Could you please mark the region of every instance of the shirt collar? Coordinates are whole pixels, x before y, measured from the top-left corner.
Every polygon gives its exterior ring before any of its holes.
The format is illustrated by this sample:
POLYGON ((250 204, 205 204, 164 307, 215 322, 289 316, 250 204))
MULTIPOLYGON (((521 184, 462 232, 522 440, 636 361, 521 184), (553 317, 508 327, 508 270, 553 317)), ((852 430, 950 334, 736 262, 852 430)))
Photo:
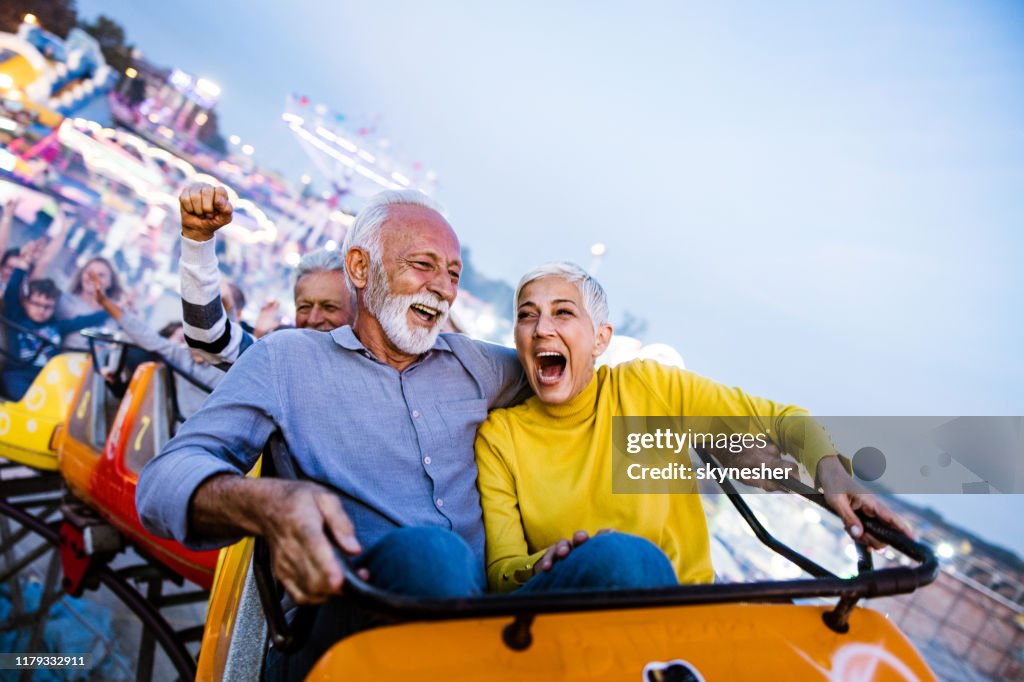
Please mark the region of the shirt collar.
MULTIPOLYGON (((343 348, 354 351, 364 351, 369 352, 361 342, 355 335, 350 325, 346 325, 329 332, 334 341, 343 348)), ((447 334, 443 333, 438 335, 430 351, 442 351, 453 352, 446 338, 447 334)))

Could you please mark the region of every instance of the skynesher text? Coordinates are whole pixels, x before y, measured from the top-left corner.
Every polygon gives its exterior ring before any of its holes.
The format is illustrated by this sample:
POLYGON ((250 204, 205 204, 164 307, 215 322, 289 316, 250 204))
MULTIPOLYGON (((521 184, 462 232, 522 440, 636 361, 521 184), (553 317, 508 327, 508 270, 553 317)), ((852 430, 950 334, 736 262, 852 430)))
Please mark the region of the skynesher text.
POLYGON ((696 468, 680 463, 675 463, 661 467, 648 467, 638 463, 632 463, 627 469, 627 476, 632 480, 706 480, 720 482, 727 480, 754 481, 789 479, 793 473, 790 467, 770 467, 763 462, 757 467, 718 467, 707 464, 696 468))

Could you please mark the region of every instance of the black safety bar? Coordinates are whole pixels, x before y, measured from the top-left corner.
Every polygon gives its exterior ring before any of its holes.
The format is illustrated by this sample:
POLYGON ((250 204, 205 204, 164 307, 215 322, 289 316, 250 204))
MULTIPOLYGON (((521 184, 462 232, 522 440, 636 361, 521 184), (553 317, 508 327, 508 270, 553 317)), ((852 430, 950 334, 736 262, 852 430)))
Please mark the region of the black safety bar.
MULTIPOLYGON (((158 356, 163 363, 173 372, 206 393, 212 393, 213 388, 200 381, 162 354, 144 348, 115 334, 97 328, 89 328, 79 332, 88 339, 90 344, 90 350, 93 360, 94 366, 99 367, 94 341, 114 344, 137 349, 158 356)), ((124 368, 119 367, 118 371, 124 368)))
MULTIPOLYGON (((88 339, 90 353, 94 367, 99 367, 99 361, 96 348, 96 342, 110 343, 120 345, 125 348, 134 348, 156 357, 174 374, 176 374, 206 393, 211 393, 213 389, 198 380, 172 362, 162 354, 143 348, 114 334, 98 329, 89 328, 79 332, 88 339)), ((173 379, 167 382, 167 389, 173 418, 177 423, 182 423, 187 419, 182 413, 179 404, 176 385, 173 379)), ((124 369, 127 356, 123 350, 117 366, 114 371, 114 375, 120 375, 124 369)))

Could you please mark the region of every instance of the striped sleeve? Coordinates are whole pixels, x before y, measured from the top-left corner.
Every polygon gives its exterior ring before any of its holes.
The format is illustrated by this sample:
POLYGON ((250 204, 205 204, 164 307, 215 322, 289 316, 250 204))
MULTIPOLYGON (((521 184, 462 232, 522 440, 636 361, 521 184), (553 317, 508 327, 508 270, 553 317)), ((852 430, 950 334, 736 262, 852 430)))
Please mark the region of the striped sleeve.
POLYGON ((235 363, 243 347, 251 345, 252 341, 238 323, 229 320, 224 310, 220 292, 221 279, 216 252, 216 236, 208 241, 195 241, 183 236, 181 240, 181 253, 180 268, 184 334, 188 344, 215 365, 235 363))

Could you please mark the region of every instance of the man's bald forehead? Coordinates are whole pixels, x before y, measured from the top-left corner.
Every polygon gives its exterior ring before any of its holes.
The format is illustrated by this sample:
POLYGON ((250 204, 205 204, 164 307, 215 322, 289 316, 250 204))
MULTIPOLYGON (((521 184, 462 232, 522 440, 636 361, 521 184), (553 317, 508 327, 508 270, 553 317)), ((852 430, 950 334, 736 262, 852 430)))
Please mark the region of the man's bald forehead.
POLYGON ((386 240, 420 237, 438 237, 442 239, 452 239, 457 246, 459 242, 457 234, 445 218, 438 212, 428 207, 412 204, 397 204, 389 207, 388 215, 382 226, 381 237, 386 240))

